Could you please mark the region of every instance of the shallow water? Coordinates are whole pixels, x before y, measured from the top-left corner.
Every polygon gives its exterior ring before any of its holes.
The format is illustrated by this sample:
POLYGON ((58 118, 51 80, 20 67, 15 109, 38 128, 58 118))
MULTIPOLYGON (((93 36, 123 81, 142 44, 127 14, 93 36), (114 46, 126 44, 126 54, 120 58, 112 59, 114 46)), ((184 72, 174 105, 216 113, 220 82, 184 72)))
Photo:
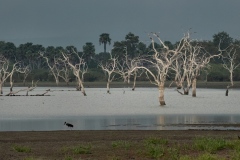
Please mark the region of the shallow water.
POLYGON ((157 116, 147 115, 138 116, 92 116, 72 117, 68 117, 56 119, 14 119, 0 120, 0 131, 43 131, 66 130, 122 130, 177 130, 200 129, 204 129, 235 130, 240 130, 240 115, 161 115, 157 116), (66 121, 74 125, 74 128, 69 128, 63 124, 66 121))
MULTIPOLYGON (((107 94, 105 88, 86 88, 87 96, 85 97, 80 93, 71 88, 56 88, 50 89, 53 91, 46 96, 41 97, 37 96, 28 96, 0 97, 0 131, 36 131, 65 130, 70 129, 63 125, 64 121, 74 124, 74 130, 149 130, 196 129, 230 129, 239 130, 238 124, 240 124, 239 90, 230 90, 228 98, 224 95, 226 90, 220 89, 198 89, 196 99, 189 96, 183 96, 179 94, 172 88, 165 90, 165 97, 167 105, 161 108, 158 103, 158 92, 156 88, 138 88, 134 92, 129 88, 115 88, 111 89, 111 94, 107 94)), ((29 94, 43 93, 48 88, 40 87, 29 94)), ((21 88, 13 88, 17 90, 21 88)))

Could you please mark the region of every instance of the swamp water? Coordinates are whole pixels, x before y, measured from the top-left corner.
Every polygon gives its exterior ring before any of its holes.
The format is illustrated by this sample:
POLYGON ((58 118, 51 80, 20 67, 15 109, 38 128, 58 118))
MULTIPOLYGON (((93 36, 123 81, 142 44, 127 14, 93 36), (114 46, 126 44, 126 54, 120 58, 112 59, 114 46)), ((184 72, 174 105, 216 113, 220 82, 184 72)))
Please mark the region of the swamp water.
MULTIPOLYGON (((230 90, 228 98, 225 95, 225 90, 221 89, 197 89, 197 97, 193 98, 190 96, 183 96, 178 93, 172 88, 167 88, 165 91, 166 106, 160 107, 158 103, 158 90, 155 88, 138 88, 134 92, 129 88, 111 88, 111 94, 107 94, 105 88, 86 88, 87 97, 71 88, 65 88, 53 87, 47 96, 11 96, 13 97, 4 96, 0 97, 0 131, 41 131, 64 130, 68 130, 67 126, 63 125, 65 121, 74 124, 73 130, 158 130, 213 129, 228 130, 226 129, 240 130, 240 102, 239 89, 230 90)), ((32 95, 42 93, 48 88, 40 87, 28 94, 32 95)), ((19 95, 25 95, 25 92, 20 92, 19 95)), ((17 90, 22 88, 13 88, 17 90)), ((3 93, 7 93, 6 89, 3 93)))

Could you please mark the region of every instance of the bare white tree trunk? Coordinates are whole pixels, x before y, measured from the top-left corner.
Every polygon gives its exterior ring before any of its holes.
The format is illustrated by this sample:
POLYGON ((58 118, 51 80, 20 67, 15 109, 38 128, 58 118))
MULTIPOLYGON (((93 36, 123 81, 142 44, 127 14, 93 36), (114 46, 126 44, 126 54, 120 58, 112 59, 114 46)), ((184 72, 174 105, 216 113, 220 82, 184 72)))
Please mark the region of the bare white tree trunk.
POLYGON ((0 96, 4 95, 3 94, 3 90, 2 89, 3 84, 4 83, 0 82, 0 96))
POLYGON ((195 76, 192 82, 192 97, 196 97, 196 86, 197 78, 195 76))
POLYGON ((55 81, 57 86, 59 85, 59 78, 57 77, 55 77, 55 81))
POLYGON ((77 78, 78 83, 78 87, 80 87, 80 89, 84 96, 87 96, 85 90, 83 83, 81 79, 78 71, 76 70, 75 72, 74 70, 74 74, 77 78))
POLYGON ((110 81, 108 81, 107 84, 107 93, 110 94, 110 81))
POLYGON ((190 86, 189 88, 188 86, 185 88, 183 88, 184 92, 183 94, 185 95, 189 95, 190 86))
POLYGON ((135 89, 136 83, 137 73, 135 69, 134 73, 134 77, 132 91, 136 90, 135 89))
POLYGON ((50 62, 48 57, 44 56, 44 55, 41 51, 40 54, 39 52, 40 56, 44 58, 47 63, 48 66, 51 72, 55 79, 56 84, 58 87, 59 83, 59 75, 60 71, 58 63, 60 63, 57 61, 59 60, 54 57, 54 61, 52 62, 50 62))
POLYGON ((99 65, 104 72, 107 73, 108 78, 107 81, 107 93, 111 94, 110 93, 110 83, 114 80, 115 74, 113 73, 116 73, 116 69, 118 61, 117 58, 113 58, 110 52, 110 56, 111 58, 104 64, 101 62, 99 65))
POLYGON ((79 75, 84 73, 82 72, 87 72, 87 67, 86 63, 83 58, 79 56, 77 52, 73 50, 74 54, 78 57, 78 61, 74 63, 72 62, 71 61, 71 57, 72 59, 71 55, 67 55, 67 54, 62 52, 62 54, 65 60, 70 67, 73 71, 73 73, 75 76, 76 77, 78 86, 77 85, 77 90, 81 90, 84 96, 87 96, 85 90, 82 79, 80 78, 83 78, 79 75))
POLYGON ((159 87, 159 102, 161 106, 166 105, 164 97, 164 82, 160 82, 159 85, 158 89, 159 87))
POLYGON ((238 62, 236 62, 237 54, 236 56, 237 50, 240 46, 230 46, 225 50, 223 51, 219 49, 221 53, 222 52, 226 52, 227 55, 226 56, 222 56, 223 63, 223 67, 229 71, 230 75, 230 77, 229 77, 231 85, 228 85, 226 91, 225 95, 228 96, 229 89, 231 86, 232 88, 234 84, 233 79, 233 75, 234 71, 238 66, 239 68, 240 63, 238 62))

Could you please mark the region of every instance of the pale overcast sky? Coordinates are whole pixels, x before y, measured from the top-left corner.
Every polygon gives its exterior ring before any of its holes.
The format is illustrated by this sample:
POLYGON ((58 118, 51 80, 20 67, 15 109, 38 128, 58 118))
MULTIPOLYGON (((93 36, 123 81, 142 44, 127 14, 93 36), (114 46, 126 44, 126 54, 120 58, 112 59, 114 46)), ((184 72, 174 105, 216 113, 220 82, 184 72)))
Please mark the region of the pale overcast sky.
MULTIPOLYGON (((31 42, 35 44, 41 44, 45 47, 50 46, 61 46, 65 47, 69 45, 74 45, 81 51, 83 45, 87 42, 92 42, 95 46, 97 54, 103 50, 103 46, 98 43, 100 33, 109 33, 112 40, 112 45, 116 41, 124 40, 125 36, 130 32, 139 36, 141 41, 148 43, 147 33, 152 32, 159 32, 163 40, 168 40, 174 43, 180 39, 186 31, 190 28, 195 32, 194 38, 202 40, 212 40, 212 36, 217 33, 223 31, 227 32, 233 39, 240 39, 240 0, 0 0, 0 41, 13 42, 16 46, 27 42, 31 42)), ((108 51, 113 47, 107 46, 108 51)))

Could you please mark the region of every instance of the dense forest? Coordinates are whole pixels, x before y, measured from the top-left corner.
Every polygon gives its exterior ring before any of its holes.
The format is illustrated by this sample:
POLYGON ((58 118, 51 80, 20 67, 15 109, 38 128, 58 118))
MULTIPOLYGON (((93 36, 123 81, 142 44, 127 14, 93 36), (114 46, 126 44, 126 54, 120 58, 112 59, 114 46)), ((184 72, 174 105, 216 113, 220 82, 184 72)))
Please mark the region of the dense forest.
MULTIPOLYGON (((126 54, 131 60, 132 58, 147 55, 153 55, 155 49, 160 49, 164 47, 161 43, 154 42, 154 49, 152 43, 148 44, 139 41, 139 37, 130 32, 129 32, 122 41, 116 41, 113 43, 113 47, 110 54, 106 52, 106 48, 112 43, 109 33, 104 33, 99 36, 99 45, 103 45, 103 52, 99 53, 95 53, 95 45, 90 42, 86 42, 81 51, 78 51, 76 46, 68 46, 64 48, 60 46, 59 47, 49 46, 45 48, 40 44, 34 44, 30 42, 16 46, 11 42, 0 41, 0 55, 10 62, 9 69, 17 62, 19 67, 25 67, 24 75, 20 72, 15 72, 12 76, 14 82, 33 81, 55 81, 53 70, 53 63, 57 63, 55 60, 64 54, 68 55, 72 53, 78 53, 71 57, 72 61, 79 58, 84 59, 84 81, 105 81, 107 78, 106 74, 108 70, 104 70, 102 63, 103 64, 113 57, 120 59, 126 58, 126 54)), ((240 50, 239 52, 240 41, 230 37, 229 34, 223 31, 213 35, 213 40, 194 40, 190 43, 198 43, 205 51, 207 53, 211 55, 218 54, 220 50, 225 51, 229 46, 233 45, 238 46, 234 59, 234 63, 238 64, 240 61, 240 50)), ((198 80, 219 81, 230 81, 229 71, 224 68, 224 62, 223 58, 213 57, 207 67, 201 69, 201 73, 198 77, 198 80)), ((76 77, 70 66, 69 72, 64 72, 68 81, 75 81, 76 77)), ((235 68, 233 75, 233 81, 240 81, 240 68, 235 68)), ((179 44, 179 42, 173 43, 169 41, 164 41, 164 44, 170 48, 173 48, 179 44)), ((136 78, 142 81, 148 80, 145 74, 142 74, 136 78)), ((171 70, 166 80, 174 81, 174 74, 171 75, 171 70)), ((123 77, 119 75, 115 75, 115 81, 122 81, 123 77)), ((59 81, 65 81, 63 75, 59 77, 59 81)), ((67 56, 65 60, 69 59, 67 56)), ((3 58, 1 58, 2 62, 3 58)))

